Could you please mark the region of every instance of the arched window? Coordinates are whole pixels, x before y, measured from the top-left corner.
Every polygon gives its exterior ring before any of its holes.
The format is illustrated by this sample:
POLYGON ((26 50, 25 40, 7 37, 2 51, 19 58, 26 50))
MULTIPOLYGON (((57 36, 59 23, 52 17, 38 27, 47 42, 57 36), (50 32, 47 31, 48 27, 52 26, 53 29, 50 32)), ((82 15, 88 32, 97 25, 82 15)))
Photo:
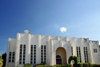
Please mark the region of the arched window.
POLYGON ((56 55, 56 59, 61 59, 61 56, 60 55, 56 55))

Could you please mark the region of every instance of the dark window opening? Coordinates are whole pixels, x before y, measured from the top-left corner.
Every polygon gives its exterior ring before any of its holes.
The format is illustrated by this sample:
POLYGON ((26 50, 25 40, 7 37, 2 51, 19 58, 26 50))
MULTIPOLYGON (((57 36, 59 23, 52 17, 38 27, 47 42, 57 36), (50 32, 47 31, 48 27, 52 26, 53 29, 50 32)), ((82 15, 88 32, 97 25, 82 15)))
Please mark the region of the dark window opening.
POLYGON ((57 59, 61 59, 61 56, 59 55, 56 56, 57 59))

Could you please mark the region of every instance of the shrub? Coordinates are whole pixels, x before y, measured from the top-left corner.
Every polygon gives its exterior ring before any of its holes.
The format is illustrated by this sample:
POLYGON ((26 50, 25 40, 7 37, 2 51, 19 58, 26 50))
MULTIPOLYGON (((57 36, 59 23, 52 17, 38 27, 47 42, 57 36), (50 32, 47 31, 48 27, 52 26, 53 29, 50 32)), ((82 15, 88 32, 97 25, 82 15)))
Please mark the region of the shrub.
POLYGON ((89 63, 89 67, 93 67, 93 64, 89 63))
POLYGON ((28 63, 23 66, 25 67, 32 67, 32 65, 28 63))
POLYGON ((93 67, 100 67, 100 64, 93 64, 93 67))
POLYGON ((74 56, 73 59, 75 62, 75 64, 78 64, 79 63, 78 58, 77 56, 74 56))
POLYGON ((63 65, 57 64, 53 66, 60 67, 63 65))
POLYGON ((40 65, 42 64, 37 64, 32 67, 35 67, 40 65))
POLYGON ((69 65, 72 59, 73 61, 74 59, 74 64, 78 64, 79 62, 78 61, 78 57, 76 56, 70 56, 68 60, 69 65))
POLYGON ((88 67, 90 65, 87 63, 83 63, 83 67, 88 67))
POLYGON ((67 65, 69 64, 63 64, 60 66, 65 67, 69 66, 67 65))
POLYGON ((71 61, 71 59, 72 61, 74 57, 72 56, 70 56, 68 60, 69 65, 71 61))
POLYGON ((21 66, 14 66, 17 67, 23 67, 21 66))
POLYGON ((42 66, 45 66, 46 63, 44 62, 39 63, 41 64, 37 64, 32 67, 42 66))
POLYGON ((46 63, 45 62, 41 62, 41 65, 45 65, 46 63))
POLYGON ((93 67, 97 67, 97 64, 93 64, 93 67))
POLYGON ((69 63, 67 67, 72 67, 71 63, 70 65, 69 63))
POLYGON ((74 64, 74 67, 83 67, 83 63, 77 63, 79 64, 74 64))
POLYGON ((75 61, 71 62, 74 64, 75 64, 75 61))
POLYGON ((53 65, 56 67, 72 67, 72 65, 70 64, 61 64, 63 65, 59 64, 53 65))
POLYGON ((100 64, 97 64, 97 67, 100 67, 100 64))
POLYGON ((50 65, 37 65, 39 66, 35 66, 38 67, 54 67, 50 65))

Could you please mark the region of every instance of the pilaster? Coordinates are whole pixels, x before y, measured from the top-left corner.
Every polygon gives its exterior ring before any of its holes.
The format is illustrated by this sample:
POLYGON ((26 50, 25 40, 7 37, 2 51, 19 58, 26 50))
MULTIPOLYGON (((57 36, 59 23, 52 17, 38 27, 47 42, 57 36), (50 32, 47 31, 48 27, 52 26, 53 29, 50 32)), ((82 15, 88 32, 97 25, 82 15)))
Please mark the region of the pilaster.
POLYGON ((84 53, 83 49, 84 45, 84 41, 82 37, 81 40, 81 48, 80 46, 81 50, 81 57, 82 63, 85 63, 84 57, 84 53))
POLYGON ((51 48, 50 53, 50 65, 53 65, 53 40, 50 40, 50 50, 51 48))
MULTIPOLYGON (((41 60, 41 35, 38 34, 38 42, 36 46, 36 64, 40 64, 41 63, 40 58, 41 60)), ((44 47, 43 46, 43 48, 44 48, 44 47)))
MULTIPOLYGON (((90 56, 89 47, 89 38, 87 38, 87 46, 88 58, 88 63, 90 59, 89 60, 90 56)), ((84 60, 84 62, 85 62, 85 61, 84 60)))
POLYGON ((31 40, 31 35, 29 34, 24 34, 28 37, 27 38, 26 50, 25 63, 30 63, 30 40, 31 42, 30 38, 31 40))
POLYGON ((17 38, 16 39, 17 43, 16 41, 16 46, 15 59, 15 66, 18 66, 19 62, 19 50, 20 46, 19 48, 20 42, 20 33, 17 33, 17 38))
POLYGON ((87 45, 88 57, 88 62, 92 63, 91 62, 91 55, 90 46, 90 42, 88 37, 87 41, 87 45))
POLYGON ((68 60, 71 55, 71 45, 70 41, 68 41, 67 50, 67 62, 68 64, 68 60))
POLYGON ((9 59, 9 58, 10 46, 11 39, 9 38, 8 39, 7 51, 6 60, 6 66, 8 66, 9 62, 8 63, 9 59))
POLYGON ((68 45, 69 51, 69 58, 72 54, 71 53, 71 42, 69 40, 69 47, 68 45))
POLYGON ((94 63, 93 60, 93 52, 92 45, 92 41, 90 41, 89 47, 90 59, 90 63, 94 63))
POLYGON ((47 57, 46 62, 47 60, 47 65, 50 65, 50 57, 49 59, 50 55, 50 36, 48 34, 47 39, 48 37, 48 41, 46 45, 47 46, 46 51, 47 49, 47 54, 46 59, 47 57))
POLYGON ((73 55, 76 56, 77 56, 76 51, 76 42, 74 37, 73 40, 73 55))
POLYGON ((99 45, 99 41, 97 41, 97 46, 98 46, 97 50, 98 56, 99 59, 97 59, 99 64, 100 62, 100 56, 99 45))

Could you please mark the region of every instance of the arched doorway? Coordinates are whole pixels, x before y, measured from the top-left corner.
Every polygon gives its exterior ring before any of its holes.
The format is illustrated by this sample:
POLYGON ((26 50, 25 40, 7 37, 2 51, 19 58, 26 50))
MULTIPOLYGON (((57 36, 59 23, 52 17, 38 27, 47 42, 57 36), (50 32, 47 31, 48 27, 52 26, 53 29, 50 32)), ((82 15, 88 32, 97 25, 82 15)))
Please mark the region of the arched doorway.
POLYGON ((66 56, 67 58, 66 54, 67 54, 65 49, 62 47, 58 47, 56 51, 56 64, 59 64, 57 63, 62 64, 66 64, 67 62, 66 56))
POLYGON ((60 55, 56 55, 56 64, 62 64, 62 60, 60 55))

